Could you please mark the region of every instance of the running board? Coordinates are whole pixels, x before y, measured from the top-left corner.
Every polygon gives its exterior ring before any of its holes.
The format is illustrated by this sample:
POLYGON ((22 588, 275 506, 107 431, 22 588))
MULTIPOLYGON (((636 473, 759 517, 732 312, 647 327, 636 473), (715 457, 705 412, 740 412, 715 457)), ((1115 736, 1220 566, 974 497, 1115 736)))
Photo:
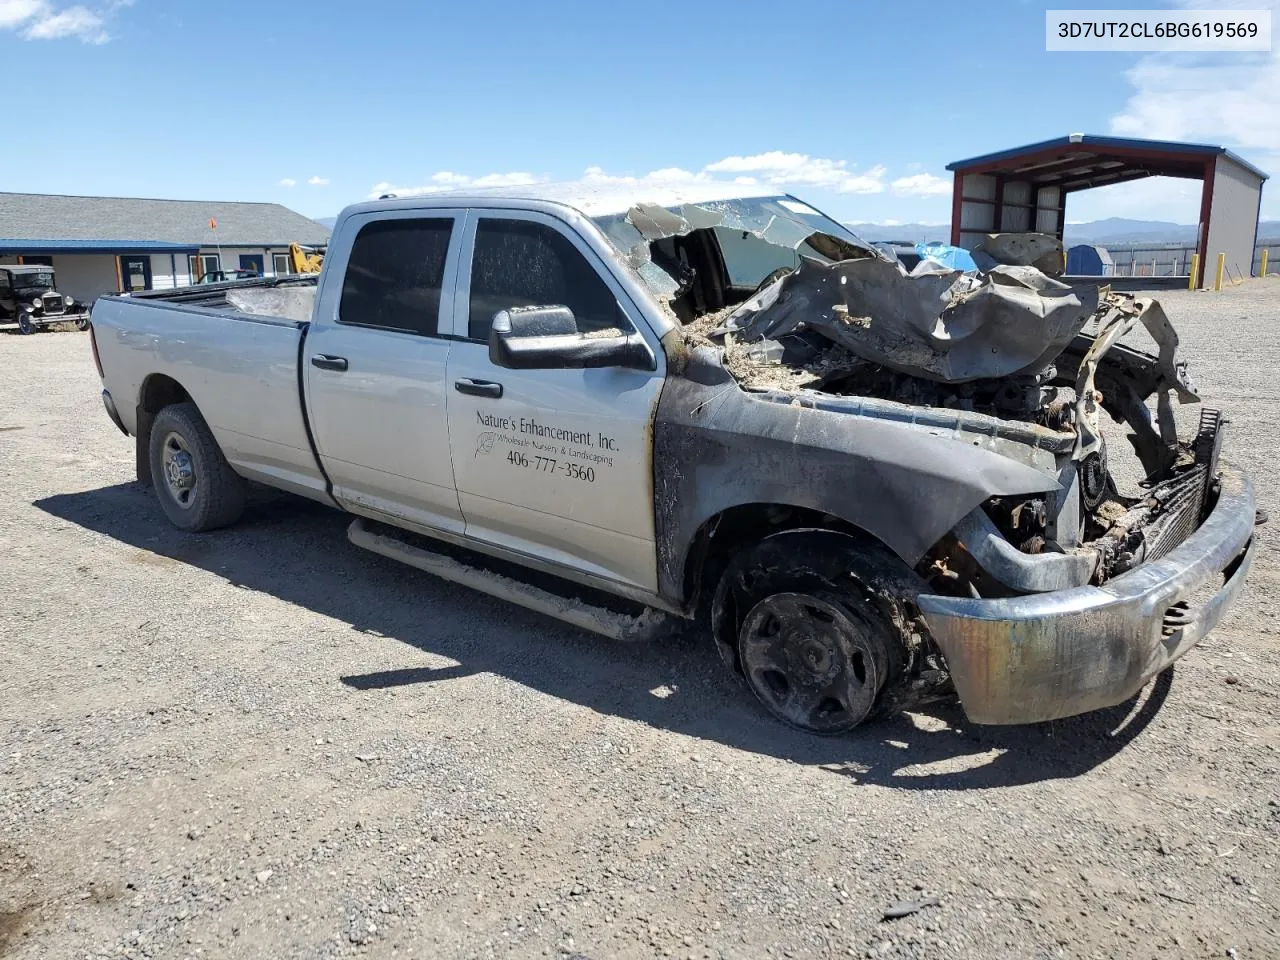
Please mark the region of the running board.
POLYGON ((674 624, 669 614, 647 606, 641 614, 633 616, 557 594, 462 562, 454 558, 376 531, 362 518, 356 518, 348 527, 348 539, 356 546, 409 565, 439 577, 615 640, 631 642, 656 639, 669 633, 674 624))

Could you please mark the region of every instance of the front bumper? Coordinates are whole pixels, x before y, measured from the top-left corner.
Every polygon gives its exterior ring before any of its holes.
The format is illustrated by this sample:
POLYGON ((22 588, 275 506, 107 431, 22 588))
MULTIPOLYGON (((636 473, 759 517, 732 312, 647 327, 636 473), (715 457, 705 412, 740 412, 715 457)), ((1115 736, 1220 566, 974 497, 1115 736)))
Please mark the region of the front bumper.
POLYGON ((56 323, 86 321, 91 317, 87 311, 74 311, 60 314, 53 314, 37 313, 30 314, 31 322, 36 325, 41 326, 51 325, 56 323))
POLYGON ((1145 563, 1097 587, 1088 586, 1005 599, 980 600, 927 595, 918 598, 922 614, 944 656, 968 718, 978 724, 1016 724, 1053 720, 1123 703, 1198 642, 1221 620, 1241 589, 1254 553, 1255 500, 1251 483, 1240 470, 1223 463, 1218 499, 1209 516, 1182 544, 1161 559, 1145 563), (1220 586, 1208 600, 1186 609, 1171 608, 1221 577, 1220 586))

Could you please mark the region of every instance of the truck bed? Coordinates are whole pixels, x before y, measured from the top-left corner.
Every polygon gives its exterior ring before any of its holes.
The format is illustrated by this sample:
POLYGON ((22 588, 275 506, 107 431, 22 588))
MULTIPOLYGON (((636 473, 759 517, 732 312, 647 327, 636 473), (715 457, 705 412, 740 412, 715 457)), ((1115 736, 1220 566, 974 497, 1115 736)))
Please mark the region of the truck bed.
POLYGON ((254 280, 99 298, 91 315, 95 340, 104 372, 104 383, 128 432, 136 436, 140 409, 149 405, 158 391, 183 392, 197 404, 229 462, 242 476, 327 501, 324 479, 313 452, 303 408, 299 362, 309 323, 277 312, 297 312, 308 297, 315 298, 315 278, 254 280))
POLYGON ((179 304, 217 311, 229 310, 255 317, 274 317, 297 322, 309 321, 318 285, 318 274, 306 276, 239 280, 133 293, 129 298, 146 302, 160 301, 170 304, 179 304))

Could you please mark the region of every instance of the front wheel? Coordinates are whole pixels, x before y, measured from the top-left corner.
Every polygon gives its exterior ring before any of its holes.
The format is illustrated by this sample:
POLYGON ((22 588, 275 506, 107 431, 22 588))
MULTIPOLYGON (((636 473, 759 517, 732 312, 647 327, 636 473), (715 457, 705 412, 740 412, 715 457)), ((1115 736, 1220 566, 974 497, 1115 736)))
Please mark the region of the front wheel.
POLYGON ((180 529, 191 532, 202 532, 233 524, 242 514, 246 498, 246 483, 228 464, 207 424, 194 403, 182 403, 163 408, 153 421, 149 447, 151 471, 158 500, 168 519, 180 529))
POLYGON ((78 331, 85 331, 89 329, 90 323, 90 318, 86 316, 77 319, 75 322, 75 326, 78 331))
POLYGON ((736 556, 724 574, 713 604, 713 629, 723 652, 764 707, 785 724, 819 735, 838 735, 854 729, 876 711, 910 659, 907 609, 917 582, 909 569, 880 546, 824 531, 795 531, 771 536, 736 556))
POLYGON ((24 335, 29 335, 35 333, 37 328, 30 314, 24 312, 19 315, 18 322, 18 328, 20 333, 24 335))

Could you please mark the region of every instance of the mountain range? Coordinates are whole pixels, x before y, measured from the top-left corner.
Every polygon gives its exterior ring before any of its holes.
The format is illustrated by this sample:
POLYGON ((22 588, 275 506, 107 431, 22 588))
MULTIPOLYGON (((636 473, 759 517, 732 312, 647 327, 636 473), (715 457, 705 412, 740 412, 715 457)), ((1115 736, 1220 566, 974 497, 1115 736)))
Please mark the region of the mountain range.
MULTIPOLYGON (((1106 245, 1151 244, 1195 244, 1196 225, 1178 224, 1173 222, 1113 217, 1100 220, 1065 224, 1064 239, 1067 246, 1082 244, 1106 245)), ((949 242, 950 225, 911 223, 888 226, 874 223, 851 223, 849 228, 868 241, 949 242)), ((1258 239, 1280 237, 1280 220, 1261 220, 1259 226, 1258 239)))

